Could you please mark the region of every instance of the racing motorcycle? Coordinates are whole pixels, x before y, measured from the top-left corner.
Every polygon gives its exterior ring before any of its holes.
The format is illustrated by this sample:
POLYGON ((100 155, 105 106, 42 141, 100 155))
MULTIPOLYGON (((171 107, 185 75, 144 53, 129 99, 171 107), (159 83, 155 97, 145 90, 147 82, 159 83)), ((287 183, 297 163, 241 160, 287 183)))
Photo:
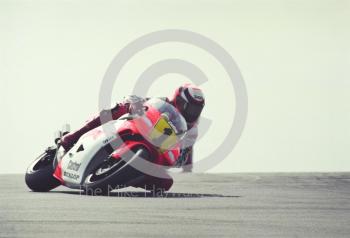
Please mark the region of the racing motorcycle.
POLYGON ((43 192, 49 191, 61 185, 71 188, 83 190, 88 194, 97 195, 97 193, 105 194, 116 188, 124 188, 130 186, 143 188, 147 190, 161 189, 166 191, 172 186, 172 179, 165 168, 175 165, 180 156, 180 141, 186 135, 187 125, 185 120, 175 107, 160 99, 152 99, 142 103, 141 109, 125 115, 115 120, 110 121, 84 134, 71 149, 67 151, 58 143, 62 137, 69 132, 69 126, 65 126, 55 137, 55 145, 48 148, 35 160, 31 163, 26 172, 25 181, 27 185, 32 191, 43 192), (138 161, 140 166, 136 167, 138 161))

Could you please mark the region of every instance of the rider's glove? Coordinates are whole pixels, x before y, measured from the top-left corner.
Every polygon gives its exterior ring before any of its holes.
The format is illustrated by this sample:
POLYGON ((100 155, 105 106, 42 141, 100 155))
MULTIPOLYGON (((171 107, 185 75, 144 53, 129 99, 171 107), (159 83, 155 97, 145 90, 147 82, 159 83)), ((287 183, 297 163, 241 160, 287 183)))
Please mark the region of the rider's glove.
POLYGON ((143 105, 145 101, 145 99, 137 96, 135 95, 130 95, 124 99, 124 103, 129 105, 129 111, 132 115, 133 114, 143 115, 144 112, 143 105))

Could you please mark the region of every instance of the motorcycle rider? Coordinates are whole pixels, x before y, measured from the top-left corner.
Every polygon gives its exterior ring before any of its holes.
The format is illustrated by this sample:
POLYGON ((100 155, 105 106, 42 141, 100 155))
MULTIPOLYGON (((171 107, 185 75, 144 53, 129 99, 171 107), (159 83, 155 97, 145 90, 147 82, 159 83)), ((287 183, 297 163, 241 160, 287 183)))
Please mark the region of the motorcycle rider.
MULTIPOLYGON (((192 172, 193 145, 198 135, 197 128, 198 120, 205 104, 205 99, 202 90, 191 84, 186 83, 176 89, 172 97, 166 98, 161 98, 175 107, 184 117, 187 123, 187 127, 190 131, 184 139, 184 145, 181 150, 180 157, 176 165, 180 167, 187 164, 184 168, 184 172, 192 172)), ((67 134, 61 139, 60 143, 67 152, 79 139, 85 133, 101 125, 101 115, 108 112, 107 110, 101 112, 99 115, 88 121, 86 123, 83 127, 73 132, 67 134)), ((109 110, 112 115, 112 119, 115 120, 127 113, 132 112, 132 107, 136 102, 146 102, 149 98, 143 98, 133 95, 128 97, 121 103, 117 103, 114 107, 109 110)))

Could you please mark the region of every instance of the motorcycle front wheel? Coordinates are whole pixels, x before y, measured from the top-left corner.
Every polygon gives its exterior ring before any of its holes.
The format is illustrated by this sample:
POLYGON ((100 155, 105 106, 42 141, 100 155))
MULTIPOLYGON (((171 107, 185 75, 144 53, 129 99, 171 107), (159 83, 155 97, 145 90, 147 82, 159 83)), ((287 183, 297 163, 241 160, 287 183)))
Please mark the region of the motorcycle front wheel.
POLYGON ((27 185, 32 191, 37 192, 46 192, 51 190, 57 187, 61 184, 57 179, 53 177, 54 169, 53 164, 53 160, 55 156, 56 150, 54 149, 48 149, 41 155, 35 160, 31 163, 26 172, 25 181, 27 185))
MULTIPOLYGON (((136 169, 122 159, 117 160, 116 158, 109 157, 87 176, 84 185, 84 190, 87 195, 104 195, 108 194, 111 190, 123 188, 128 186, 132 186, 140 181, 144 179, 145 175, 141 172, 136 169)), ((133 150, 136 156, 136 159, 142 158, 150 161, 150 155, 148 151, 142 147, 133 150)))

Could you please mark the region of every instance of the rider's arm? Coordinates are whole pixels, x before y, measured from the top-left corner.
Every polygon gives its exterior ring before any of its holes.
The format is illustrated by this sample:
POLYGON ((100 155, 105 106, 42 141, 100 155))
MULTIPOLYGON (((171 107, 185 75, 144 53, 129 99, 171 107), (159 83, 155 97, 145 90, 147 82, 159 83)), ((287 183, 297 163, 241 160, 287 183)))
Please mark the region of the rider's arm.
POLYGON ((131 95, 124 98, 123 102, 119 103, 117 103, 114 107, 109 110, 105 110, 101 111, 99 115, 95 116, 93 119, 88 121, 86 125, 87 126, 89 130, 93 129, 101 125, 101 121, 105 123, 111 120, 115 120, 119 118, 125 114, 130 112, 132 110, 131 108, 133 104, 143 103, 144 99, 140 97, 133 95, 131 95), (112 118, 110 116, 111 114, 112 118))
POLYGON ((144 99, 134 95, 126 97, 122 103, 117 103, 114 107, 109 110, 105 110, 101 111, 98 115, 87 121, 84 126, 79 129, 64 136, 61 140, 61 145, 67 150, 71 148, 79 139, 82 135, 91 130, 101 125, 102 122, 105 123, 111 120, 115 120, 127 113, 131 111, 133 107, 132 105, 138 105, 144 102, 144 99))
POLYGON ((185 172, 190 172, 192 171, 193 151, 193 146, 198 136, 198 129, 196 124, 191 126, 193 127, 187 132, 185 137, 183 139, 181 145, 181 152, 180 159, 179 163, 185 172))
POLYGON ((185 153, 186 160, 182 166, 184 172, 192 172, 193 166, 193 146, 189 147, 187 151, 185 153))
POLYGON ((197 139, 198 135, 198 128, 196 124, 195 124, 187 131, 185 136, 182 140, 181 147, 184 148, 192 147, 195 143, 197 139))

